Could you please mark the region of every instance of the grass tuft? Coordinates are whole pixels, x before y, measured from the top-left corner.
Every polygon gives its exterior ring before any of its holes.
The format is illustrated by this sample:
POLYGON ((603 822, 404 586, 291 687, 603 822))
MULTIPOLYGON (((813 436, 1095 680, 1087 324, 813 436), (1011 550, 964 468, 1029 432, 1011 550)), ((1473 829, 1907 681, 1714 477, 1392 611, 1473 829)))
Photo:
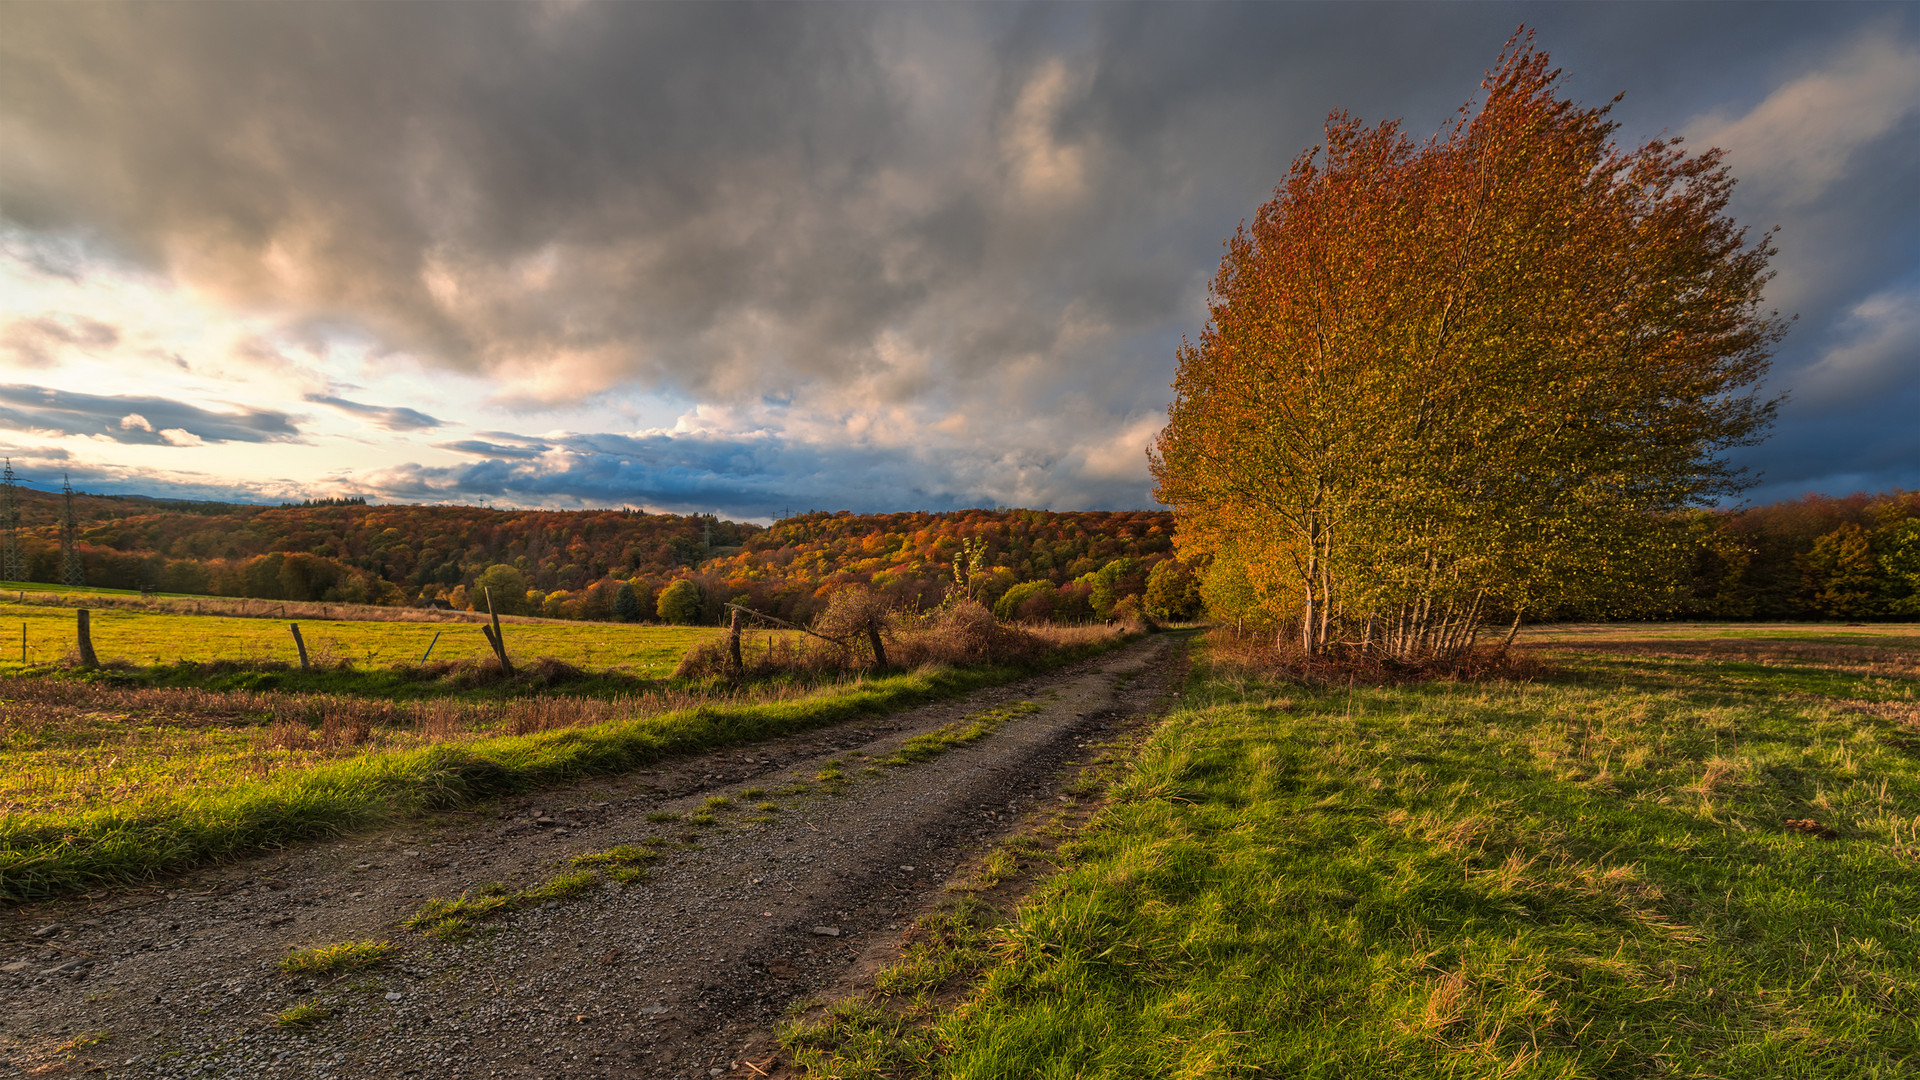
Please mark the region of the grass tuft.
POLYGON ((291 1030, 302 1030, 310 1028, 330 1017, 330 1009, 311 1002, 302 1002, 276 1013, 274 1020, 275 1027, 291 1030))
MULTIPOLYGON (((401 926, 446 941, 460 941, 477 933, 482 923, 540 904, 574 899, 598 887, 600 882, 593 869, 585 868, 556 875, 543 883, 513 892, 503 883, 492 883, 453 899, 429 898, 401 926)), ((569 861, 577 867, 607 866, 611 877, 624 883, 639 878, 641 871, 633 864, 654 855, 648 849, 624 846, 608 852, 578 856, 569 861), (613 871, 636 871, 625 875, 613 871)))
POLYGON ((1034 702, 1021 702, 1014 705, 991 710, 910 738, 893 754, 881 760, 879 764, 898 767, 924 761, 957 747, 968 744, 986 736, 1008 721, 1039 710, 1040 706, 1034 702))
POLYGON ((390 941, 347 942, 296 949, 279 963, 279 970, 288 975, 318 976, 335 975, 376 966, 389 960, 396 950, 390 941))

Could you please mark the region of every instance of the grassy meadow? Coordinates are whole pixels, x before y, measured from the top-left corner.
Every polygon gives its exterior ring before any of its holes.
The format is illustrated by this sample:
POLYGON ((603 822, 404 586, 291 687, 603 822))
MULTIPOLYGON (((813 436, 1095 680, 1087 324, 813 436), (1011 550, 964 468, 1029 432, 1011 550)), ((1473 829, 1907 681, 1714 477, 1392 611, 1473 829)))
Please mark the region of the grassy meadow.
POLYGON ((1829 628, 1710 628, 1579 632, 1540 648, 1549 667, 1531 679, 1315 688, 1200 662, 1174 712, 1112 776, 1104 806, 1054 857, 1062 867, 1009 912, 968 901, 927 922, 876 989, 785 1035, 810 1075, 1000 1077, 1906 1077, 1920 1074, 1920 656, 1908 627, 1877 635, 1871 662, 1829 628))
MULTIPOLYGON (((370 667, 422 661, 431 646, 431 660, 482 660, 491 654, 477 622, 299 617, 289 619, 186 614, 173 610, 95 608, 90 615, 92 641, 101 663, 143 666, 189 662, 233 661, 245 664, 297 663, 298 657, 288 622, 299 622, 311 660, 329 667, 344 661, 370 667)), ((504 625, 510 655, 527 658, 551 657, 579 667, 649 676, 668 675, 690 646, 721 631, 706 628, 511 619, 504 625)), ((62 663, 75 646, 75 612, 69 608, 0 599, 0 674, 62 663)), ((272 602, 254 602, 270 609, 272 602)))
MULTIPOLYGON (((341 620, 302 622, 309 652, 325 670, 287 670, 293 648, 284 622, 109 608, 94 613, 92 638, 106 670, 85 673, 42 662, 0 677, 0 900, 49 895, 164 873, 248 849, 327 835, 408 814, 639 766, 669 756, 767 738, 956 694, 1113 646, 1126 635, 1106 628, 1058 632, 1046 653, 1012 664, 753 680, 735 687, 718 680, 668 677, 689 647, 722 631, 587 623, 508 623, 506 638, 522 672, 509 680, 481 660, 479 628, 471 624, 341 620), (430 665, 415 664, 434 632, 444 632, 430 665)), ((0 631, 25 621, 29 643, 74 633, 71 609, 0 603, 0 631)), ((748 636, 747 649, 771 648, 762 632, 748 636)))

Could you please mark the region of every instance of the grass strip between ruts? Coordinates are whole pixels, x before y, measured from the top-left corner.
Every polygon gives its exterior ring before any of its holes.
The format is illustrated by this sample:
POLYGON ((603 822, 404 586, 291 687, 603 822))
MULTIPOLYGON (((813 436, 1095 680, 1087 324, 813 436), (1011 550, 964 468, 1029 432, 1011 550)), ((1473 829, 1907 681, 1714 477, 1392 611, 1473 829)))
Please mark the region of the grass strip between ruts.
POLYGON ((0 822, 0 901, 21 901, 77 892, 103 883, 137 881, 253 850, 330 836, 427 810, 459 807, 487 798, 631 770, 669 757, 740 745, 943 699, 1084 659, 1133 640, 1121 637, 1110 644, 1074 648, 1030 666, 926 670, 878 677, 804 698, 754 704, 708 705, 634 720, 415 749, 376 752, 224 789, 146 802, 131 810, 103 809, 67 814, 19 814, 0 822))

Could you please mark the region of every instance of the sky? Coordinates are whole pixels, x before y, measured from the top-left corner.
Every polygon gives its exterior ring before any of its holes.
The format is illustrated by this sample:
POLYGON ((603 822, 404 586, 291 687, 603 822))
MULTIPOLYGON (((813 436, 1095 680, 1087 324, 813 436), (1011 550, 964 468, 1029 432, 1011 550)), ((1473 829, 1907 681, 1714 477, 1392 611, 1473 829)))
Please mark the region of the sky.
POLYGON ((1731 212, 1757 238, 1777 227, 1768 305, 1795 319, 1762 392, 1784 398, 1772 437, 1732 455, 1756 480, 1749 501, 1920 486, 1920 10, 1911 4, 387 4, 0 4, 0 451, 32 485, 268 502, 337 496, 519 507, 632 507, 764 521, 807 509, 882 511, 1005 505, 1071 510, 1154 507, 1144 450, 1164 420, 1180 340, 1199 336, 1224 239, 1260 206, 1335 109, 1431 134, 1468 101, 1518 24, 1533 28, 1578 102, 1614 106, 1623 145, 1669 134, 1723 149, 1739 182, 1731 212))

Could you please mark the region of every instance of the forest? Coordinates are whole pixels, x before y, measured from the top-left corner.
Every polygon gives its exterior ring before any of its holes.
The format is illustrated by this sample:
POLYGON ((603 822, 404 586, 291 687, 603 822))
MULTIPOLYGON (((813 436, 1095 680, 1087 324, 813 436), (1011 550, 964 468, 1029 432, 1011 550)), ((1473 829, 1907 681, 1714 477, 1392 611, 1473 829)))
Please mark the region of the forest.
MULTIPOLYGON (((1012 618, 1067 622, 1109 617, 1131 597, 1139 605, 1158 566, 1162 618, 1198 615, 1197 580, 1172 559, 1172 515, 1162 511, 1082 512, 999 510, 873 515, 822 512, 788 517, 768 527, 719 519, 624 510, 518 511, 456 506, 380 506, 353 499, 271 507, 78 494, 73 498, 77 545, 86 585, 188 594, 399 605, 443 602, 457 608, 485 608, 479 589, 489 589, 500 612, 557 618, 696 623, 717 621, 727 602, 738 602, 790 621, 805 622, 829 593, 848 585, 869 586, 897 607, 935 607, 954 584, 957 557, 968 593, 1012 618), (664 612, 661 595, 681 580, 664 612)), ((17 487, 18 539, 29 582, 61 581, 60 495, 17 487)))
MULTIPOLYGON (((1175 558, 1173 514, 1165 511, 1067 512, 1008 509, 862 515, 820 512, 783 518, 770 526, 631 510, 519 511, 458 506, 378 505, 347 499, 278 507, 75 494, 76 542, 87 585, 191 594, 402 605, 443 602, 460 609, 486 606, 475 587, 490 588, 501 612, 570 619, 712 623, 732 601, 792 622, 806 622, 835 589, 866 585, 898 608, 932 608, 957 586, 1008 619, 1071 622, 1142 613, 1167 620, 1199 616, 1209 566, 1188 567, 1175 558)), ((1816 496, 1729 511, 1697 511, 1680 521, 1691 556, 1677 571, 1666 616, 1709 619, 1911 619, 1920 616, 1920 492, 1816 496)), ((18 541, 30 582, 59 582, 61 495, 18 487, 18 541)), ((1562 619, 1604 617, 1607 611, 1570 608, 1541 614, 1562 619)))

